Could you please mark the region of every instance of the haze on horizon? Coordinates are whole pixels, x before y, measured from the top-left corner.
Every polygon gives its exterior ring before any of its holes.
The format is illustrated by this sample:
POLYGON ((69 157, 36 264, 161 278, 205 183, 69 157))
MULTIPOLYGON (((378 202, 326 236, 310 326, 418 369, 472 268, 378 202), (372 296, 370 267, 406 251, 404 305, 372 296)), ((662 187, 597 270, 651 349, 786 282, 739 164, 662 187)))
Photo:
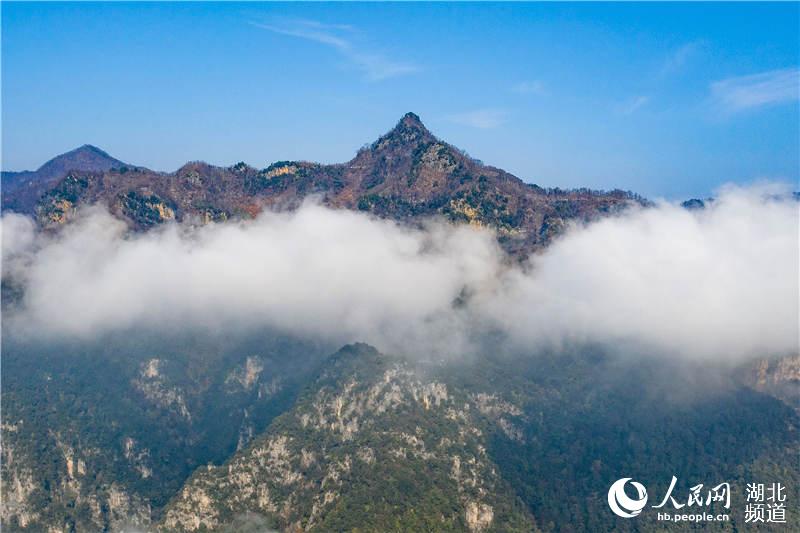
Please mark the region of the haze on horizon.
POLYGON ((416 111, 436 135, 480 159, 542 186, 630 189, 650 197, 705 197, 724 182, 745 184, 764 179, 794 183, 800 179, 800 128, 798 124, 798 4, 631 5, 481 4, 301 5, 272 4, 2 4, 2 169, 35 169, 53 156, 89 143, 123 161, 170 172, 191 159, 227 166, 241 160, 261 168, 277 160, 348 161, 360 146, 388 130, 405 111, 416 111))

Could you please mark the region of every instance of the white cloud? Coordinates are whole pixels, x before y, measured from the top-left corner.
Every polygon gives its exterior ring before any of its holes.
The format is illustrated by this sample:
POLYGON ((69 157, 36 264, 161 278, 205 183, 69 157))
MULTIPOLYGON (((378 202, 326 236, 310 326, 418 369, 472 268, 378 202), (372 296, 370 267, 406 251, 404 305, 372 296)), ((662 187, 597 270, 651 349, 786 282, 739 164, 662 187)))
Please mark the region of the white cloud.
MULTIPOLYGON (((497 253, 492 235, 468 228, 433 225, 426 231, 414 231, 386 221, 375 220, 358 213, 307 204, 293 214, 263 213, 255 222, 213 225, 190 231, 176 225, 146 234, 124 239, 124 226, 101 209, 89 210, 57 239, 40 234, 33 248, 28 237, 3 239, 16 244, 4 250, 5 265, 15 265, 10 275, 27 284, 25 318, 18 321, 19 327, 91 338, 97 332, 129 327, 180 328, 188 323, 209 327, 233 325, 270 326, 301 335, 313 335, 343 343, 361 339, 383 347, 398 348, 420 337, 428 342, 450 317, 451 304, 463 286, 477 284, 491 273, 497 253)), ((22 234, 26 226, 17 215, 3 217, 3 231, 22 234)))
POLYGON ((797 101, 799 96, 800 88, 800 69, 794 67, 769 71, 751 75, 729 78, 711 83, 710 89, 712 97, 725 109, 732 112, 797 101))
POLYGON ((651 209, 640 209, 572 231, 533 261, 531 273, 515 270, 507 278, 502 296, 493 295, 483 305, 521 345, 535 345, 545 338, 550 342, 597 342, 616 347, 635 346, 640 352, 737 361, 744 358, 794 354, 798 353, 798 202, 790 200, 776 201, 770 188, 726 188, 707 210, 691 211, 665 203, 651 209))
POLYGON ((133 327, 175 330, 189 325, 220 328, 242 327, 269 328, 342 343, 364 340, 384 350, 425 356, 468 353, 484 332, 502 332, 514 344, 527 351, 573 343, 600 343, 645 354, 738 361, 745 358, 798 353, 798 203, 779 200, 768 189, 726 189, 707 210, 690 211, 665 203, 653 208, 638 209, 585 226, 577 226, 523 267, 509 265, 498 249, 493 234, 486 230, 433 222, 422 229, 413 229, 358 213, 307 204, 294 213, 265 213, 252 222, 218 224, 192 229, 173 225, 145 234, 126 236, 122 224, 103 211, 93 208, 59 234, 32 234, 32 225, 17 214, 2 218, 4 278, 26 287, 21 309, 5 312, 6 330, 21 334, 89 337, 133 327))
POLYGON ((505 110, 497 109, 488 109, 479 109, 466 112, 449 115, 448 120, 454 123, 466 126, 483 129, 490 129, 495 128, 507 122, 508 114, 505 110))
POLYGON ((690 60, 698 54, 706 46, 706 42, 702 40, 697 40, 686 43, 673 50, 664 61, 659 73, 662 76, 668 76, 679 72, 688 64, 690 60))
POLYGON ((362 71, 366 79, 370 81, 379 81, 413 73, 418 71, 419 67, 411 63, 392 60, 381 53, 365 49, 356 45, 352 39, 354 28, 348 25, 335 24, 326 24, 311 20, 292 20, 272 24, 250 23, 255 26, 276 33, 299 38, 316 42, 333 48, 357 68, 362 71))

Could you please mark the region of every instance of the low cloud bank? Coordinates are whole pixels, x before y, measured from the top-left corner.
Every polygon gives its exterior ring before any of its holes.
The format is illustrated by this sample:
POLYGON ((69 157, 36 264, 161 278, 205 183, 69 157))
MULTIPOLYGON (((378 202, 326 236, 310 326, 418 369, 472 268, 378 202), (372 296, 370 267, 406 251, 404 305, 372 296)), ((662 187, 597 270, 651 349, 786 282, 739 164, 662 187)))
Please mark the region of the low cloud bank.
POLYGON ((141 327, 167 331, 188 326, 213 328, 268 328, 340 342, 367 341, 385 350, 431 356, 467 353, 486 333, 498 334, 520 349, 533 350, 586 343, 600 343, 653 354, 736 361, 748 358, 798 353, 798 204, 770 186, 724 189, 706 210, 689 211, 667 203, 576 227, 523 266, 508 266, 490 231, 432 221, 423 229, 412 229, 362 214, 307 204, 294 213, 264 213, 255 221, 187 228, 174 225, 142 235, 126 235, 124 225, 99 208, 86 209, 75 222, 56 235, 39 234, 28 219, 13 214, 2 217, 3 275, 9 286, 24 286, 24 299, 4 317, 6 331, 17 335, 91 337, 113 331, 141 327))
POLYGON ((651 209, 642 209, 572 231, 540 257, 533 259, 533 272, 512 271, 507 276, 501 297, 487 300, 491 316, 503 317, 506 329, 525 344, 546 338, 553 342, 595 342, 695 357, 734 359, 792 354, 798 352, 798 203, 771 186, 747 189, 728 187, 720 191, 718 200, 704 210, 691 211, 666 203, 651 209))

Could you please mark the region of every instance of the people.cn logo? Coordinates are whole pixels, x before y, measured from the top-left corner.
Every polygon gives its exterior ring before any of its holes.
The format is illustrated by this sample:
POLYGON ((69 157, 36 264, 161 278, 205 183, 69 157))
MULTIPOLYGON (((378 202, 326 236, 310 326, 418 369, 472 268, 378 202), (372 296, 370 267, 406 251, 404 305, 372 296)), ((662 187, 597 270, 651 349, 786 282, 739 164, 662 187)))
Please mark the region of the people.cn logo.
POLYGON ((608 504, 612 511, 618 516, 626 518, 631 518, 636 516, 641 513, 647 502, 648 497, 647 492, 644 486, 638 482, 632 481, 629 483, 637 490, 638 498, 630 498, 625 492, 625 486, 632 478, 622 478, 613 483, 610 488, 608 494, 608 504))

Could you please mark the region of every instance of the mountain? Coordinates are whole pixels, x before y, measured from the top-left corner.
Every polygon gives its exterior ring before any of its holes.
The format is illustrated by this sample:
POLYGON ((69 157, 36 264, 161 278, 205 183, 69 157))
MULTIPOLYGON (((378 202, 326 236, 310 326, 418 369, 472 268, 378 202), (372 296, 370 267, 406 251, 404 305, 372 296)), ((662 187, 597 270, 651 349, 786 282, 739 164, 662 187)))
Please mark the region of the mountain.
POLYGON ((222 462, 266 428, 274 418, 289 408, 329 351, 317 345, 267 333, 224 341, 201 332, 169 338, 140 334, 108 336, 88 342, 17 343, 4 331, 3 341, 2 496, 0 522, 4 531, 37 531, 83 532, 118 531, 127 525, 147 526, 198 466, 222 462))
MULTIPOLYGON (((48 334, 24 336, 5 319, 2 323, 2 440, 0 448, 0 524, 4 531, 65 533, 139 531, 265 532, 270 530, 299 531, 622 532, 694 531, 704 524, 659 522, 653 508, 634 519, 619 518, 607 507, 608 486, 625 475, 645 484, 653 501, 665 493, 673 476, 677 477, 676 493, 683 503, 692 487, 731 483, 731 518, 720 531, 745 531, 746 483, 783 483, 789 502, 796 502, 800 485, 800 409, 800 361, 796 358, 768 359, 734 369, 687 355, 673 360, 617 348, 568 342, 554 353, 542 347, 529 351, 492 332, 475 341, 474 351, 439 361, 426 353, 389 354, 364 344, 340 345, 258 328, 178 326, 168 332, 137 325, 83 339, 48 334)), ((543 247, 571 221, 590 220, 645 201, 631 193, 545 190, 473 159, 429 133, 417 116, 409 113, 391 130, 346 163, 335 165, 282 161, 259 171, 242 163, 224 168, 194 161, 169 174, 124 165, 102 170, 70 170, 64 175, 4 192, 3 205, 35 216, 40 229, 59 232, 81 206, 100 203, 138 232, 175 220, 192 224, 251 218, 264 209, 293 209, 312 194, 332 208, 359 210, 412 225, 429 215, 496 229, 504 249, 518 256, 543 247)), ((797 506, 786 505, 786 521, 791 529, 800 521, 797 506)), ((11 313, 20 296, 7 297, 4 277, 3 312, 11 313)), ((159 291, 152 291, 152 305, 161 305, 159 291)), ((782 531, 781 526, 758 525, 764 531, 782 531)))
POLYGON ((8 190, 12 190, 28 182, 46 181, 63 177, 68 171, 73 170, 81 172, 100 172, 127 166, 125 163, 112 157, 107 153, 99 148, 87 144, 53 158, 34 171, 22 171, 18 172, 8 171, 2 171, 2 184, 8 190))
POLYGON ((94 146, 87 144, 53 158, 34 171, 2 171, 3 210, 24 210, 24 206, 36 201, 56 180, 64 178, 69 171, 86 172, 104 172, 115 168, 119 169, 129 166, 122 162, 112 157, 104 151, 94 146))
POLYGON ((427 130, 417 115, 408 113, 389 131, 346 163, 327 165, 298 161, 281 161, 259 170, 242 163, 225 168, 198 162, 188 163, 171 174, 118 165, 105 169, 74 171, 43 189, 26 187, 6 193, 3 207, 35 216, 42 226, 56 226, 67 222, 81 204, 101 203, 136 230, 143 230, 171 220, 209 222, 253 217, 265 208, 282 209, 297 207, 309 195, 317 195, 325 205, 369 212, 382 217, 407 222, 435 215, 454 221, 492 227, 497 230, 501 244, 511 253, 526 253, 544 245, 571 220, 588 220, 623 209, 632 202, 645 202, 641 197, 621 191, 599 192, 585 189, 575 190, 546 189, 526 183, 505 171, 478 162, 456 148, 438 139, 427 130))
MULTIPOLYGON (((254 523, 284 531, 664 531, 653 512, 635 522, 617 518, 608 510, 605 495, 611 483, 625 473, 643 481, 654 496, 665 492, 673 474, 680 478, 679 490, 686 494, 696 480, 724 480, 733 486, 731 528, 743 526, 744 486, 753 479, 783 480, 786 485, 800 481, 796 458, 800 450, 797 428, 800 419, 790 407, 702 367, 686 368, 647 360, 631 361, 591 351, 555 355, 485 356, 479 361, 442 365, 410 361, 382 354, 367 345, 350 345, 328 358, 321 371, 288 412, 276 418, 266 431, 222 464, 199 468, 166 507, 157 528, 161 531, 227 531, 230 524, 254 523), (686 382, 696 380, 702 391, 686 382)), ((687 524, 671 530, 692 531, 694 524, 687 524)))
MULTIPOLYGON (((321 374, 291 410, 274 421, 269 430, 223 465, 198 470, 167 508, 161 526, 166 531, 214 530, 242 515, 259 516, 265 522, 286 531, 472 531, 537 531, 533 518, 503 479, 486 451, 485 422, 479 406, 484 399, 451 388, 434 377, 419 376, 408 363, 382 355, 368 345, 350 345, 331 356, 321 374)), ((515 407, 506 407, 513 415, 515 407)))
MULTIPOLYGON (((622 476, 635 476, 654 496, 664 494, 673 474, 681 480, 676 490, 684 498, 693 484, 728 482, 733 486, 730 530, 743 529, 746 482, 783 483, 792 502, 800 485, 800 414, 768 393, 743 386, 720 371, 697 365, 683 366, 650 358, 614 355, 590 348, 560 353, 501 353, 486 349, 479 358, 435 361, 386 355, 364 344, 348 345, 328 356, 325 347, 266 333, 234 341, 196 333, 169 339, 128 332, 80 343, 20 344, 3 336, 2 502, 0 516, 4 530, 70 532, 121 531, 367 531, 546 531, 664 531, 652 512, 634 521, 613 516, 605 501, 608 486, 622 476)), ((780 369, 781 379, 796 379, 793 365, 780 369)), ((787 506, 787 524, 800 519, 796 508, 787 506)), ((688 531, 697 525, 688 523, 671 530, 688 531)), ((777 374, 763 366, 768 383, 777 374)))

